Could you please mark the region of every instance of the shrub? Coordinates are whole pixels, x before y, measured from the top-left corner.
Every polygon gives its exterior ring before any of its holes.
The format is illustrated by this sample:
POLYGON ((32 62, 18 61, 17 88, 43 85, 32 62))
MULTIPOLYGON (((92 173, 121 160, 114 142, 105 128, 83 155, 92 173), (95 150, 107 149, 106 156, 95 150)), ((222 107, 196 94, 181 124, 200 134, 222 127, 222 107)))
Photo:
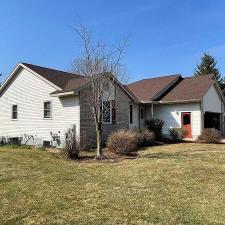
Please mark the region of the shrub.
POLYGON ((78 141, 77 140, 74 129, 69 129, 69 130, 65 135, 65 146, 63 150, 64 153, 67 158, 71 160, 78 159, 79 157, 80 149, 80 145, 78 141))
POLYGON ((155 139, 157 140, 161 140, 162 138, 162 129, 164 125, 164 121, 159 119, 153 119, 149 121, 146 121, 146 125, 149 130, 153 131, 155 135, 155 139))
POLYGON ((145 147, 153 144, 154 140, 155 140, 155 136, 154 132, 147 129, 145 129, 137 131, 137 134, 136 134, 138 138, 138 145, 141 147, 145 147))
POLYGON ((204 129, 202 133, 199 137, 199 139, 201 142, 208 143, 219 143, 219 142, 222 138, 222 137, 219 131, 218 131, 214 129, 204 129))
POLYGON ((138 146, 138 137, 134 131, 128 130, 120 130, 111 134, 108 139, 107 144, 108 150, 116 154, 117 155, 126 155, 137 150, 138 146))
POLYGON ((170 130, 169 128, 169 133, 173 140, 175 141, 179 141, 184 139, 186 132, 187 131, 182 128, 171 128, 170 130))

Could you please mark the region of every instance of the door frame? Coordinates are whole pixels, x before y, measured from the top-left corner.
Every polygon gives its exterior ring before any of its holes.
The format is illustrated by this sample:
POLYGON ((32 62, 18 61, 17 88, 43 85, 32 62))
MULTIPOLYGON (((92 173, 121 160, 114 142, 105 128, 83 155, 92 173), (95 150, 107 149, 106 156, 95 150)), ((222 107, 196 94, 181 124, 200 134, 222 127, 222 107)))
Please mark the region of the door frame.
POLYGON ((183 117, 185 114, 188 115, 186 114, 190 115, 190 134, 184 138, 192 138, 192 113, 190 112, 181 112, 181 128, 183 128, 184 127, 183 122, 183 117))
POLYGON ((141 129, 145 127, 145 107, 144 106, 140 106, 139 109, 139 117, 140 127, 141 129), (141 118, 141 112, 143 109, 143 118, 141 118))

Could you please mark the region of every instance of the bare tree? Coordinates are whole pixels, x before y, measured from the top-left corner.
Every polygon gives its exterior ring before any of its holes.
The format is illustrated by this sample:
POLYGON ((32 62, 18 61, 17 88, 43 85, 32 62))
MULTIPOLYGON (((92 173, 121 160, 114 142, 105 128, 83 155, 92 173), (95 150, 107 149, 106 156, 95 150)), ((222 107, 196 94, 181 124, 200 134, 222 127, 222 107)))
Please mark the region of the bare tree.
POLYGON ((103 159, 102 142, 102 122, 105 116, 109 115, 106 110, 109 110, 107 106, 107 101, 111 96, 116 82, 125 78, 125 72, 121 63, 121 59, 125 52, 124 50, 126 45, 127 39, 121 44, 116 45, 112 46, 107 45, 100 42, 95 42, 91 37, 91 35, 82 21, 76 31, 80 38, 82 43, 83 51, 81 57, 75 59, 72 65, 73 68, 72 71, 84 76, 87 81, 86 93, 87 101, 93 116, 96 132, 97 154, 97 159, 103 159))

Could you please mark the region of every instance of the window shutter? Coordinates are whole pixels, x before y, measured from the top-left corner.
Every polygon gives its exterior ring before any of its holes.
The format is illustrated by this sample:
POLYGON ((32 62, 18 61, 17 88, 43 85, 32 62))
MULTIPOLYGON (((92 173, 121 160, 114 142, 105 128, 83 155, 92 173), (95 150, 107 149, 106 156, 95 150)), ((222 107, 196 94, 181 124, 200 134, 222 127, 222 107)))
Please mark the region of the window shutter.
POLYGON ((115 100, 113 100, 111 101, 112 107, 112 124, 115 124, 116 122, 116 104, 115 100))

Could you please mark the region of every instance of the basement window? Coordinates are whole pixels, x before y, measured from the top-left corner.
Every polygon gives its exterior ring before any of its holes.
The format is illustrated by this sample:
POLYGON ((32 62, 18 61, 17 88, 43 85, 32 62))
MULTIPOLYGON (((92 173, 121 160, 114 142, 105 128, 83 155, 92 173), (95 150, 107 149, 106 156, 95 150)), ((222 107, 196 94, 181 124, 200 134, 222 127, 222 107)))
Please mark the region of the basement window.
POLYGON ((18 118, 18 106, 16 105, 12 105, 12 120, 17 120, 18 118))
POLYGON ((51 118, 51 101, 45 101, 44 104, 44 118, 47 119, 51 118))

